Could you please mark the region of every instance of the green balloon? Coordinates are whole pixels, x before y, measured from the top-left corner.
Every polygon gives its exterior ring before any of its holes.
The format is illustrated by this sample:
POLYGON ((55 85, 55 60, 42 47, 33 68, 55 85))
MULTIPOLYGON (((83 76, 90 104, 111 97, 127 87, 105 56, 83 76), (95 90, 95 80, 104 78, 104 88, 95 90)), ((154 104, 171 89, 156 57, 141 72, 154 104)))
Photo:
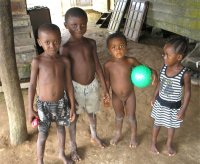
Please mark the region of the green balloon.
POLYGON ((146 66, 144 65, 141 65, 134 67, 131 72, 131 81, 133 84, 134 85, 139 88, 144 88, 150 85, 152 81, 152 77, 151 79, 152 74, 151 70, 146 66))

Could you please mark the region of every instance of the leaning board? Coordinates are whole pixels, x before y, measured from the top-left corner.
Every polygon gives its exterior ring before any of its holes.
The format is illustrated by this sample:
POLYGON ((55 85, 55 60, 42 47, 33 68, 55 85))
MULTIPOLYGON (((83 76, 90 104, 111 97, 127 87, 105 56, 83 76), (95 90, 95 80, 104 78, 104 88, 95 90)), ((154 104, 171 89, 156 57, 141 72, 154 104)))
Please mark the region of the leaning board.
POLYGON ((120 28, 120 26, 124 17, 129 0, 117 0, 115 3, 114 9, 112 13, 112 14, 108 27, 108 31, 111 33, 113 33, 119 30, 120 28))
POLYGON ((131 0, 130 3, 129 7, 125 24, 124 30, 123 32, 125 36, 129 39, 130 39, 134 41, 138 41, 138 40, 142 27, 147 11, 148 3, 147 1, 139 1, 131 0))

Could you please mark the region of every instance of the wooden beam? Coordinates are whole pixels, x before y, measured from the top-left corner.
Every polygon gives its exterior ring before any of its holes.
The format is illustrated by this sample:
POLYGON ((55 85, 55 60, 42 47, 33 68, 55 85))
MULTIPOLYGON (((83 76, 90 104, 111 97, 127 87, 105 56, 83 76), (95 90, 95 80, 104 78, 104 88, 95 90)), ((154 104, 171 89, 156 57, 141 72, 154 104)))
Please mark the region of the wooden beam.
POLYGON ((11 9, 11 4, 10 0, 0 0, 0 75, 4 93, 7 108, 9 123, 10 137, 11 145, 16 145, 20 144, 27 139, 27 134, 26 120, 25 116, 24 103, 22 93, 20 87, 19 78, 17 70, 15 54, 14 45, 14 38, 13 27, 11 9))

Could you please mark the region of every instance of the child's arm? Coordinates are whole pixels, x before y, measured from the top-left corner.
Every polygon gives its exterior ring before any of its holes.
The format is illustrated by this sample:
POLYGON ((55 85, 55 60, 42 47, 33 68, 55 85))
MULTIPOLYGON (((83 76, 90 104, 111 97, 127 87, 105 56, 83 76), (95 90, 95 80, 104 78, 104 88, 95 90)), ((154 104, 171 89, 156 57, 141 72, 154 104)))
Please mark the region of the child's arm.
POLYGON ((97 76, 98 76, 101 83, 102 89, 103 89, 104 97, 109 97, 108 89, 107 89, 103 73, 102 68, 99 61, 97 54, 96 42, 93 40, 91 40, 91 42, 93 49, 92 51, 95 63, 97 76))
MULTIPOLYGON (((104 72, 105 78, 106 86, 108 90, 108 94, 109 93, 110 87, 110 77, 109 73, 106 62, 104 65, 104 72)), ((104 104, 109 104, 110 102, 110 98, 108 97, 104 97, 104 104)))
POLYGON ((156 89, 155 89, 153 97, 151 101, 151 105, 152 107, 155 102, 157 96, 158 96, 160 85, 160 80, 157 84, 156 89))
POLYGON ((180 109, 180 110, 177 115, 177 119, 181 119, 180 120, 184 119, 185 114, 187 107, 188 106, 191 95, 191 80, 189 72, 186 72, 184 75, 184 96, 182 105, 180 109))
POLYGON ((35 57, 32 61, 31 66, 30 84, 29 86, 28 93, 28 101, 29 99, 28 106, 29 111, 28 114, 29 112, 28 118, 29 116, 29 122, 33 122, 31 121, 37 116, 38 116, 36 111, 35 111, 33 107, 34 99, 36 91, 37 78, 38 76, 39 70, 38 61, 35 57))
POLYGON ((68 54, 68 49, 63 45, 62 45, 59 50, 59 53, 62 55, 67 56, 68 54))
POLYGON ((156 85, 158 82, 158 77, 157 72, 153 69, 149 67, 151 69, 152 73, 152 85, 156 85))
POLYGON ((69 98, 70 104, 70 121, 73 122, 75 118, 75 109, 74 111, 75 107, 74 102, 75 102, 74 97, 74 92, 72 83, 71 70, 71 66, 70 61, 66 58, 68 57, 62 56, 64 60, 65 66, 65 71, 66 87, 66 91, 69 98))
POLYGON ((110 78, 108 69, 106 63, 104 65, 104 70, 105 80, 108 91, 109 91, 110 87, 110 78))

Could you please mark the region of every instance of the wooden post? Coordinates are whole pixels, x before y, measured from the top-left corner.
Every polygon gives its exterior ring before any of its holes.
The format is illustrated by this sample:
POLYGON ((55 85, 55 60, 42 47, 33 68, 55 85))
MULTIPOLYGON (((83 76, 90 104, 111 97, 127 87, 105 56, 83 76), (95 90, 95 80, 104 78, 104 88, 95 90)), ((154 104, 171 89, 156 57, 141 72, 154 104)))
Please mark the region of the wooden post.
POLYGON ((17 145, 21 143, 27 139, 27 131, 25 114, 23 97, 22 94, 20 86, 18 73, 17 70, 15 54, 14 45, 14 40, 13 27, 11 9, 11 4, 10 0, 0 0, 0 75, 4 94, 7 108, 9 122, 10 134, 11 145, 17 145))

